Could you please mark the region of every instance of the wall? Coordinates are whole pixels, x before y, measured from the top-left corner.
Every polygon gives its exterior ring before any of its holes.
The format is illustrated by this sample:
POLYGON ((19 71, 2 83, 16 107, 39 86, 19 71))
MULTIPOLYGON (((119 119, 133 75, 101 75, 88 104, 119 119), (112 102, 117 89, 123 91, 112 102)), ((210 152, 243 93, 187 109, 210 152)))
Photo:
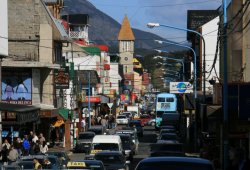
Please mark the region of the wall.
MULTIPOLYGON (((242 68, 244 68, 244 72, 243 77, 244 75, 244 81, 246 82, 250 82, 250 40, 249 42, 250 38, 250 30, 249 32, 250 27, 248 24, 248 28, 247 26, 243 31, 243 45, 242 58, 243 56, 242 68)), ((250 19, 250 15, 244 15, 243 20, 243 26, 245 26, 250 19)), ((248 14, 250 13, 250 9, 249 7, 246 11, 246 14, 248 14)), ((245 0, 246 3, 247 0, 245 0)))
MULTIPOLYGON (((209 22, 207 23, 202 26, 202 34, 204 38, 205 39, 206 47, 205 49, 206 50, 205 52, 206 52, 206 71, 210 71, 214 61, 214 58, 215 58, 215 51, 216 51, 217 38, 218 36, 217 36, 217 33, 218 33, 218 23, 219 23, 219 17, 217 17, 209 22)), ((217 75, 219 76, 220 70, 219 70, 219 58, 221 58, 219 57, 221 55, 219 54, 219 50, 218 49, 217 60, 216 60, 215 69, 214 69, 211 71, 211 74, 209 72, 208 73, 206 73, 206 92, 211 93, 212 94, 213 93, 213 85, 210 84, 208 81, 208 80, 213 79, 216 80, 216 82, 218 82, 218 79, 216 78, 217 77, 217 75), (217 72, 217 75, 216 75, 216 72, 217 72), (217 71, 215 72, 215 70, 217 71)), ((203 83, 202 83, 202 89, 203 89, 203 83)), ((203 52, 203 49, 202 49, 202 52, 203 52)), ((203 56, 203 53, 202 53, 202 56, 203 56)), ((203 48, 203 45, 202 48, 203 48)), ((203 77, 202 78, 203 79, 203 77)), ((202 81, 203 82, 203 80, 202 81)))
POLYGON ((8 56, 8 38, 7 40, 8 36, 8 11, 7 0, 1 0, 0 11, 0 19, 1 23, 0 30, 0 57, 1 55, 8 56))
POLYGON ((118 72, 119 68, 119 67, 118 63, 111 63, 110 66, 110 81, 112 84, 111 90, 112 89, 114 89, 115 90, 118 95, 119 93, 119 80, 121 80, 121 77, 118 72))

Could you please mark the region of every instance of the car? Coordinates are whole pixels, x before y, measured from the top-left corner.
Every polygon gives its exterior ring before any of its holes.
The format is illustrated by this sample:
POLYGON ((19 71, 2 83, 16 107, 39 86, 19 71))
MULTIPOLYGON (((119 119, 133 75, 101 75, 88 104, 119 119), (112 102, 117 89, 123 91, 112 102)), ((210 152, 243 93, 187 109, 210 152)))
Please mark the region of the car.
POLYGON ((142 127, 143 126, 147 125, 147 123, 153 118, 151 116, 147 114, 144 114, 142 115, 138 118, 134 119, 136 120, 140 120, 141 122, 142 127))
POLYGON ((74 151, 76 152, 80 152, 89 153, 90 151, 92 141, 94 136, 95 136, 95 132, 88 131, 86 132, 80 132, 77 139, 76 144, 74 151))
POLYGON ((212 163, 208 160, 200 158, 186 157, 150 157, 142 160, 138 163, 135 169, 136 170, 150 170, 154 169, 161 170, 171 169, 178 170, 214 170, 212 163))
POLYGON ((33 169, 34 168, 34 164, 33 161, 19 161, 21 160, 11 163, 11 165, 9 166, 18 167, 21 169, 33 169))
POLYGON ((89 127, 87 131, 90 132, 94 132, 96 136, 97 135, 104 135, 102 134, 106 133, 106 131, 105 127, 104 127, 101 125, 93 125, 95 126, 91 126, 90 129, 89 127))
POLYGON ((102 162, 103 161, 93 160, 83 160, 81 161, 71 161, 67 163, 67 169, 85 169, 90 170, 88 169, 93 170, 105 170, 105 168, 102 162))
POLYGON ((120 133, 122 134, 116 134, 120 136, 122 143, 123 151, 124 149, 126 158, 130 160, 131 162, 133 159, 133 157, 135 153, 135 145, 132 140, 132 136, 129 134, 124 134, 120 133))
POLYGON ((143 135, 143 128, 141 124, 141 121, 139 120, 133 120, 129 122, 128 126, 130 127, 134 127, 136 129, 138 136, 142 137, 143 135))
POLYGON ((159 140, 168 140, 179 141, 179 139, 176 133, 163 133, 159 136, 159 140))
POLYGON ((67 153, 63 151, 50 151, 45 154, 47 155, 52 155, 58 157, 59 161, 60 160, 63 165, 67 165, 68 161, 70 161, 70 159, 67 153))
POLYGON ((50 164, 50 168, 45 168, 48 169, 61 169, 63 168, 63 164, 62 163, 58 158, 57 156, 49 155, 31 155, 27 156, 23 156, 19 159, 22 161, 34 161, 32 160, 36 158, 43 167, 44 163, 43 165, 44 160, 49 160, 50 164))
POLYGON ((129 118, 125 115, 118 115, 116 119, 116 123, 119 125, 124 124, 122 125, 127 125, 129 122, 129 118))
MULTIPOLYGON (((1 167, 0 165, 1 170, 22 170, 20 166, 16 165, 4 165, 1 167)), ((32 167, 32 169, 33 169, 33 168, 32 167)))
POLYGON ((96 153, 95 158, 94 156, 95 160, 97 160, 102 161, 106 169, 107 170, 121 170, 119 169, 128 170, 129 168, 129 166, 130 162, 125 160, 127 159, 125 157, 121 152, 117 151, 103 151, 96 153))
POLYGON ((133 116, 134 117, 132 112, 124 112, 120 115, 124 115, 130 120, 132 120, 133 116))
POLYGON ((150 144, 150 157, 154 157, 169 156, 180 156, 184 157, 185 155, 184 149, 183 148, 183 144, 181 143, 173 143, 161 140, 158 140, 157 143, 154 143, 150 144))
POLYGON ((147 125, 154 126, 155 126, 156 121, 154 120, 156 119, 152 119, 148 121, 147 124, 147 125))
POLYGON ((166 125, 159 127, 162 129, 172 129, 176 130, 176 129, 174 125, 166 125))
MULTIPOLYGON (((125 129, 116 131, 116 134, 119 134, 117 135, 122 134, 129 134, 131 136, 132 140, 133 144, 134 142, 135 148, 135 154, 137 154, 138 150, 139 142, 138 138, 137 133, 133 128, 131 131, 131 127, 130 129, 123 130, 125 129)), ((127 126, 126 128, 128 128, 127 126)))
POLYGON ((159 135, 160 135, 164 133, 176 133, 176 130, 174 129, 161 129, 159 135))

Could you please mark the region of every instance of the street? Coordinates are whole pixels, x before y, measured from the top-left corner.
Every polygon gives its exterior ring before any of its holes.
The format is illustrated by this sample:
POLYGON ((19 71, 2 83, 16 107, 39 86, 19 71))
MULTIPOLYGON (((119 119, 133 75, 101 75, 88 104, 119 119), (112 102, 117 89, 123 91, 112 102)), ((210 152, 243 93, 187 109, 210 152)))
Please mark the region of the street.
MULTIPOLYGON (((145 126, 144 129, 144 136, 139 138, 139 144, 137 156, 136 154, 134 157, 133 163, 132 161, 131 164, 130 170, 136 169, 135 168, 138 162, 144 158, 148 157, 150 153, 150 146, 149 148, 150 143, 155 143, 157 139, 157 135, 155 129, 154 131, 154 127, 149 126, 145 126)), ((85 156, 84 153, 73 153, 69 155, 72 161, 73 160, 84 160, 85 156)))

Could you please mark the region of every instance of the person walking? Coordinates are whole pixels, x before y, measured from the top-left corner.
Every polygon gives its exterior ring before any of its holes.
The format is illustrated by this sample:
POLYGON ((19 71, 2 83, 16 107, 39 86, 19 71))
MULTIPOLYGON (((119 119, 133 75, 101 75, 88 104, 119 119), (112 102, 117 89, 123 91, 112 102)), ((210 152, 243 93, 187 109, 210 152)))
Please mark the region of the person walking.
POLYGON ((46 141, 44 135, 43 137, 43 133, 40 133, 39 136, 39 142, 42 143, 40 142, 45 142, 46 141))
POLYGON ((40 144, 40 151, 43 155, 44 154, 48 152, 48 147, 46 143, 47 142, 43 142, 41 143, 40 144))
POLYGON ((17 149, 19 157, 22 155, 22 142, 20 138, 19 137, 15 140, 14 144, 14 148, 17 149))
POLYGON ((8 163, 8 155, 10 147, 10 145, 7 139, 5 139, 3 144, 2 145, 2 159, 3 165, 7 165, 8 163))
POLYGON ((10 150, 7 157, 8 157, 9 163, 15 162, 18 158, 19 154, 18 156, 18 151, 15 149, 13 145, 11 145, 10 150))
POLYGON ((25 135, 22 145, 23 149, 23 156, 25 156, 29 155, 30 145, 28 138, 28 137, 29 136, 25 135))

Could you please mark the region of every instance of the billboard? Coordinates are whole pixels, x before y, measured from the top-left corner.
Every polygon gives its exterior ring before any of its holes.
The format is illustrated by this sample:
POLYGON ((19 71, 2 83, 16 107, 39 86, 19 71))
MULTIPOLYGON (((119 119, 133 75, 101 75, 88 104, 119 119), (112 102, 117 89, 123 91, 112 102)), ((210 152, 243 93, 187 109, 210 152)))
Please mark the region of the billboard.
POLYGON ((170 93, 193 93, 193 85, 189 82, 170 82, 170 93))
POLYGON ((69 73, 69 67, 62 67, 62 68, 55 70, 54 72, 55 78, 54 76, 55 80, 54 78, 55 82, 55 88, 58 89, 69 89, 69 78, 70 80, 69 73))
POLYGON ((10 69, 3 69, 2 72, 2 102, 16 104, 26 104, 31 105, 32 103, 32 76, 31 69, 17 68, 12 68, 10 69))
POLYGON ((8 14, 8 9, 7 0, 1 0, 0 11, 0 24, 1 22, 0 31, 0 56, 8 56, 8 17, 7 12, 8 14))

